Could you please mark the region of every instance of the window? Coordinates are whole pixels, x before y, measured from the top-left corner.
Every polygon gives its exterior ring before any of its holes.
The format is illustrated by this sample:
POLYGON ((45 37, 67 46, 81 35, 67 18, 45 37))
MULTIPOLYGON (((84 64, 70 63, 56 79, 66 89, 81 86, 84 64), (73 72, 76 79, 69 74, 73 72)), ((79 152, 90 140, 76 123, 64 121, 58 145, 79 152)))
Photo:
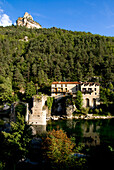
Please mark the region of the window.
POLYGON ((76 86, 76 92, 78 89, 77 84, 76 86))
POLYGON ((93 102, 93 107, 96 107, 96 99, 94 97, 93 102))
POLYGON ((86 88, 83 88, 82 91, 85 92, 86 92, 86 88))
POLYGON ((88 91, 91 92, 92 90, 92 88, 88 88, 88 91))
POLYGON ((96 87, 94 90, 96 91, 96 87))
POLYGON ((86 102, 86 107, 89 107, 89 99, 87 97, 86 102))
POLYGON ((67 84, 65 84, 65 87, 67 87, 67 84))
POLYGON ((61 84, 61 87, 63 87, 63 84, 61 84))
POLYGON ((57 87, 57 84, 55 84, 55 87, 57 87))

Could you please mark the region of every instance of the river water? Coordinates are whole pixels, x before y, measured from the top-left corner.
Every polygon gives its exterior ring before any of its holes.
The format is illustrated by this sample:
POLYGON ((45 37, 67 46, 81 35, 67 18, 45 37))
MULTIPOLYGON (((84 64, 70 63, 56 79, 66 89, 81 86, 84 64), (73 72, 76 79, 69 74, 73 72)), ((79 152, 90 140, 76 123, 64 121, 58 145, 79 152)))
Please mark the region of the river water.
POLYGON ((101 120, 103 119, 91 120, 85 120, 77 119, 79 120, 74 119, 72 120, 63 120, 49 121, 46 127, 46 131, 48 131, 54 129, 62 129, 66 132, 69 137, 75 137, 76 141, 77 144, 81 143, 86 145, 89 146, 103 145, 112 146, 110 147, 114 148, 114 119, 109 119, 101 120))
MULTIPOLYGON (((97 119, 93 120, 75 119, 68 119, 66 120, 50 120, 48 121, 46 126, 34 126, 36 133, 40 133, 55 129, 62 129, 67 133, 68 137, 75 137, 76 141, 77 144, 81 143, 86 145, 89 146, 105 145, 110 146, 113 148, 114 148, 114 119, 97 119)), ((1 119, 7 122, 9 118, 7 114, 5 115, 1 115, 0 118, 1 119)), ((1 128, 1 124, 0 126, 1 128)))

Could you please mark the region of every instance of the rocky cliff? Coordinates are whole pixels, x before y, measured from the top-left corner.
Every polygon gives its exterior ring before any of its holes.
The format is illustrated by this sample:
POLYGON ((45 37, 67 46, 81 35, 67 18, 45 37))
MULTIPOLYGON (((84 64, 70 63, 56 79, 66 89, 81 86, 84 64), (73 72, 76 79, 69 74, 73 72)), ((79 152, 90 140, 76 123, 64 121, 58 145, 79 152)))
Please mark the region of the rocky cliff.
POLYGON ((36 29, 42 28, 40 24, 34 21, 32 16, 26 12, 23 17, 19 17, 16 22, 18 26, 24 26, 28 28, 38 28, 36 29))

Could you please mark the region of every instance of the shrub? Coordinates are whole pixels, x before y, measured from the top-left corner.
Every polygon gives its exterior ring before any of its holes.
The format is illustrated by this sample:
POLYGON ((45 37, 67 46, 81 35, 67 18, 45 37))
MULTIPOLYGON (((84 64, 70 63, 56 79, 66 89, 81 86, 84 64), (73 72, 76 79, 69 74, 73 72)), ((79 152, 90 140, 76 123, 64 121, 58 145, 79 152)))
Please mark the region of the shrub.
POLYGON ((88 114, 89 112, 89 108, 84 108, 84 107, 81 109, 81 113, 84 114, 88 114))
POLYGON ((100 107, 99 112, 102 113, 102 108, 101 109, 100 107))
POLYGON ((75 145, 71 142, 70 138, 67 137, 66 133, 62 130, 56 130, 58 131, 52 130, 54 131, 49 131, 43 145, 46 151, 46 155, 47 157, 51 162, 52 163, 59 165, 65 164, 66 163, 68 159, 70 154, 72 153, 74 146, 75 145))
POLYGON ((89 112, 89 114, 92 114, 93 113, 93 109, 90 109, 89 112))
MULTIPOLYGON (((75 145, 70 138, 68 138, 66 133, 62 130, 52 130, 47 133, 47 136, 43 143, 43 147, 45 155, 47 159, 47 161, 51 163, 51 168, 54 169, 62 169, 79 168, 83 169, 83 167, 85 164, 85 160, 86 159, 82 158, 81 159, 74 156, 73 157, 73 153, 75 145)), ((77 148, 78 152, 79 150, 79 148, 77 148)), ((75 150, 76 151, 76 147, 75 150)))
POLYGON ((99 109, 96 108, 95 110, 95 114, 99 114, 99 109))

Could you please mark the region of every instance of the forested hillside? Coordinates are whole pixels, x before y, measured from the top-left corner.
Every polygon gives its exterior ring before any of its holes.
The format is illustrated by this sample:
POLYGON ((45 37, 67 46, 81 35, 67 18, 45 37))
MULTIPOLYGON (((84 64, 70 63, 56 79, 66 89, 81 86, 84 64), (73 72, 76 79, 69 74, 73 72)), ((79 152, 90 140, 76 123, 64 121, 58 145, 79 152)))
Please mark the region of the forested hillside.
POLYGON ((4 100, 8 98, 8 93, 10 98, 11 93, 17 93, 21 88, 26 89, 28 83, 32 81, 32 85, 38 84, 38 87, 43 88, 46 86, 49 86, 52 81, 93 81, 92 79, 96 77, 98 79, 94 80, 100 81, 101 84, 106 85, 110 82, 114 82, 114 37, 107 37, 98 35, 94 35, 90 33, 80 32, 74 32, 55 28, 47 29, 29 29, 22 27, 10 26, 12 27, 0 27, 0 81, 1 87, 6 93, 6 97, 4 93, 4 100), (24 40, 25 36, 29 37, 28 38, 28 42, 24 40))

